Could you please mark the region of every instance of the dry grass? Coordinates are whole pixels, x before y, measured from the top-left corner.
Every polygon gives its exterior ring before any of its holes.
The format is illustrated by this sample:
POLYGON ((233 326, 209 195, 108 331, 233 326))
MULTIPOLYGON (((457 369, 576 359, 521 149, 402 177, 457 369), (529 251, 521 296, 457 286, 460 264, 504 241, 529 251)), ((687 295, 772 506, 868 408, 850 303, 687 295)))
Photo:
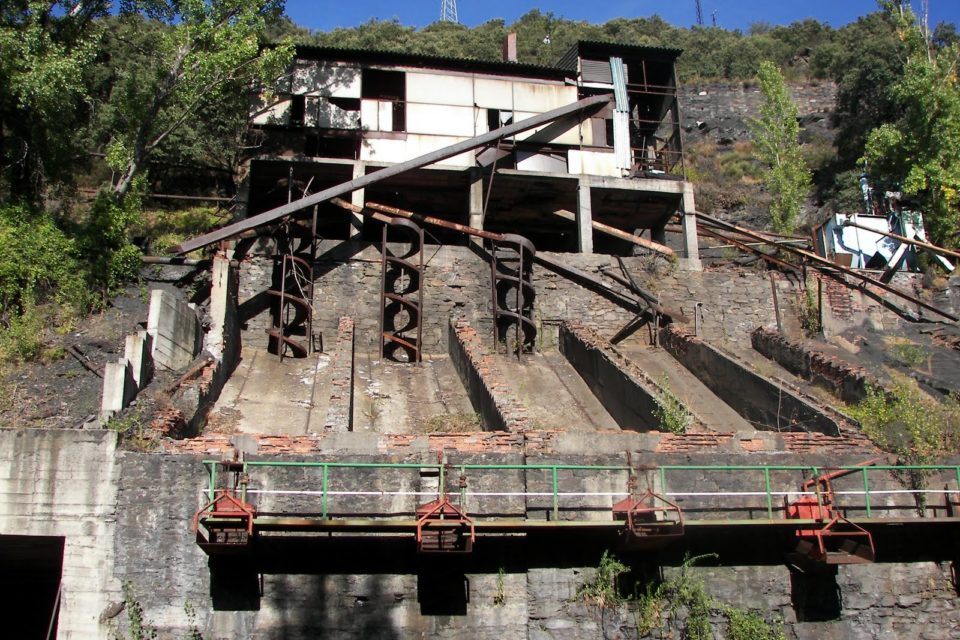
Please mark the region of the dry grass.
POLYGON ((437 415, 430 418, 422 425, 421 431, 425 433, 462 433, 481 430, 480 418, 478 414, 474 413, 454 413, 437 415))

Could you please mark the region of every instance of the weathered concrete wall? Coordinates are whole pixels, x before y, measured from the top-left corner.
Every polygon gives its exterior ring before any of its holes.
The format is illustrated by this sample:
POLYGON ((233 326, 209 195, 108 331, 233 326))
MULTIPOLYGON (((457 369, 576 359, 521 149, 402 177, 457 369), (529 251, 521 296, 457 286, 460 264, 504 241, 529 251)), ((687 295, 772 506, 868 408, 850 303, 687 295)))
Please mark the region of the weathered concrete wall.
MULTIPOLYGON (((667 304, 693 318, 695 303, 703 303, 702 337, 712 342, 750 350, 750 332, 759 326, 777 326, 769 279, 764 271, 746 269, 738 271, 696 272, 677 271, 643 256, 623 259, 640 286, 660 297, 667 304)), ((315 270, 314 327, 328 338, 336 334, 337 321, 342 315, 355 318, 357 349, 377 349, 381 265, 377 246, 357 243, 323 244, 324 253, 315 270)), ((453 315, 467 318, 485 340, 492 335, 490 276, 488 263, 473 248, 452 246, 428 246, 424 287, 424 350, 426 354, 446 354, 448 320, 453 315)), ((556 344, 557 327, 562 320, 575 319, 610 337, 634 317, 633 313, 538 265, 534 270, 536 292, 535 315, 543 344, 556 344)), ((266 330, 271 324, 267 291, 271 283, 273 260, 251 250, 241 261, 240 302, 245 344, 266 348, 266 330)), ((612 255, 546 254, 598 277, 600 266, 618 268, 612 255)))
POLYGON ((328 431, 353 431, 355 356, 354 350, 355 344, 354 322, 352 318, 345 317, 339 319, 333 358, 331 362, 330 385, 331 389, 324 429, 328 431))
POLYGON ((661 393, 657 384, 636 367, 631 369, 628 362, 607 343, 602 345, 596 333, 576 324, 565 323, 560 326, 559 339, 559 349, 621 427, 642 431, 658 428, 659 424, 656 398, 661 393))
POLYGON ((202 341, 202 333, 196 311, 187 303, 177 298, 175 294, 163 289, 153 289, 151 293, 151 299, 147 322, 147 331, 152 338, 154 362, 159 366, 177 370, 187 366, 199 351, 202 341))
POLYGON ((669 353, 740 414, 758 428, 779 431, 818 431, 832 435, 840 434, 840 426, 835 419, 782 385, 768 380, 702 340, 674 327, 667 327, 661 331, 661 343, 669 353))
POLYGON ((525 409, 508 389, 492 355, 485 349, 479 336, 469 322, 463 319, 451 319, 449 326, 449 351, 450 357, 484 429, 491 430, 522 431, 529 426, 529 417, 525 409))
MULTIPOLYGON (((118 512, 117 572, 132 584, 149 622, 165 631, 182 633, 188 625, 181 604, 188 601, 196 610, 199 630, 208 638, 342 638, 471 637, 479 639, 633 637, 636 619, 629 610, 601 609, 577 598, 577 589, 594 575, 599 553, 595 545, 559 547, 519 541, 491 550, 492 540, 483 538, 470 558, 443 559, 442 569, 413 554, 412 541, 365 543, 345 549, 319 539, 283 552, 279 546, 263 565, 263 594, 257 598, 242 587, 242 574, 209 567, 186 525, 206 479, 197 457, 124 453, 118 512), (166 488, 157 494, 148 488, 157 485, 166 488)), ((706 567, 693 570, 716 600, 783 620, 788 638, 866 638, 888 633, 907 638, 947 638, 960 631, 960 615, 946 565, 923 563, 842 567, 836 580, 842 595, 842 609, 825 622, 798 621, 797 590, 786 566, 706 567)), ((337 489, 429 491, 436 487, 436 478, 425 477, 413 469, 396 476, 363 470, 352 483, 341 477, 331 487, 337 489)), ((277 469, 252 473, 253 489, 316 488, 317 470, 277 469)), ((542 491, 546 479, 492 471, 470 485, 476 491, 542 491)), ((712 492, 744 488, 742 479, 693 472, 669 485, 670 490, 712 492)), ((550 498, 540 496, 503 501, 501 509, 506 516, 548 517, 550 498)), ((581 475, 564 480, 563 491, 621 490, 627 478, 622 474, 599 479, 581 475)), ((317 497, 282 494, 254 494, 262 509, 309 508, 317 497)), ((724 454, 698 460, 715 464, 776 462, 779 457, 724 454)), ((452 463, 518 463, 523 456, 453 455, 452 463)), ((354 456, 355 461, 434 462, 430 453, 401 456, 354 456)), ((622 463, 622 454, 577 457, 578 462, 593 464, 622 463)), ((677 574, 678 551, 659 555, 667 578, 677 574)), ((763 511, 763 498, 752 497, 728 517, 741 518, 748 510, 763 511)), ((349 508, 379 510, 377 497, 350 498, 349 508)), ((398 495, 391 500, 390 510, 410 510, 418 498, 398 495)), ((598 515, 609 514, 610 497, 588 499, 598 515)), ((688 453, 658 457, 662 463, 692 463, 688 453)), ((572 458, 546 455, 529 458, 527 463, 548 463, 572 458)), ((834 456, 805 457, 804 463, 823 465, 834 456)), ((561 519, 571 517, 564 504, 561 519)))
MULTIPOLYGON (((66 540, 60 638, 103 638, 126 633, 126 613, 98 623, 107 605, 122 600, 119 585, 128 581, 146 619, 164 637, 184 637, 190 624, 184 605, 196 611, 195 624, 205 638, 344 638, 471 637, 480 639, 634 637, 635 614, 616 608, 600 609, 577 598, 577 588, 592 577, 602 548, 594 544, 558 547, 542 542, 501 544, 483 538, 472 556, 435 564, 414 555, 410 538, 339 547, 336 539, 316 538, 306 545, 274 549, 255 570, 263 573, 263 596, 259 596, 257 574, 235 557, 234 570, 211 562, 197 546, 188 524, 202 502, 206 479, 200 456, 117 452, 115 434, 103 431, 1 431, 0 439, 0 533, 64 536, 66 540)), ((721 601, 783 620, 787 638, 951 638, 960 633, 960 610, 947 563, 919 562, 840 567, 837 577, 841 608, 823 621, 810 621, 811 610, 795 602, 811 590, 783 565, 703 567, 692 570, 705 584, 707 593, 721 601)), ((368 469, 352 479, 332 476, 331 489, 434 491, 438 480, 413 468, 391 477, 368 469)), ((607 455, 448 454, 453 463, 488 464, 547 463, 558 460, 591 464, 622 464, 624 457, 613 445, 607 455)), ((730 451, 717 454, 646 454, 634 463, 753 464, 785 462, 784 454, 749 455, 730 451)), ((469 476, 472 491, 539 491, 545 478, 491 470, 469 476)), ((252 473, 253 490, 316 489, 316 471, 288 468, 252 473)), ((685 478, 668 477, 668 490, 706 493, 748 487, 725 476, 692 471, 685 478)), ((474 506, 485 511, 497 507, 507 518, 549 512, 549 497, 535 496, 527 499, 512 497, 474 506)), ((565 479, 563 491, 622 490, 626 475, 613 473, 602 479, 583 474, 565 479)), ((279 493, 252 494, 263 509, 316 508, 317 496, 279 493)), ((350 456, 353 461, 436 462, 435 453, 425 449, 401 454, 350 456)), ((341 498, 331 509, 379 509, 379 497, 341 498)), ((861 461, 862 455, 839 461, 831 452, 817 456, 789 457, 791 465, 861 461)), ((677 574, 678 552, 658 554, 667 578, 677 574)), ((393 496, 390 510, 409 510, 421 497, 393 496)), ((595 497, 597 514, 608 513, 610 497, 595 497)), ((741 508, 763 510, 762 499, 752 499, 741 508)), ((487 434, 492 438, 522 439, 515 434, 487 434)), ((639 443, 650 435, 621 434, 639 443)))
POLYGON ((866 397, 866 389, 869 384, 879 386, 878 379, 870 378, 863 368, 855 367, 838 359, 816 351, 801 343, 790 341, 774 331, 759 328, 752 333, 752 342, 755 350, 778 363, 795 375, 815 383, 829 390, 845 402, 853 404, 860 402, 866 397))
MULTIPOLYGON (((122 601, 119 581, 115 578, 113 545, 115 538, 117 511, 117 487, 120 476, 120 466, 116 457, 116 432, 93 430, 16 430, 0 429, 0 535, 61 536, 65 538, 58 638, 79 640, 108 639, 108 629, 97 622, 100 614, 111 602, 122 601)), ((18 585, 6 584, 5 589, 16 589, 18 585)), ((9 629, 16 629, 15 625, 8 617, 9 629)))

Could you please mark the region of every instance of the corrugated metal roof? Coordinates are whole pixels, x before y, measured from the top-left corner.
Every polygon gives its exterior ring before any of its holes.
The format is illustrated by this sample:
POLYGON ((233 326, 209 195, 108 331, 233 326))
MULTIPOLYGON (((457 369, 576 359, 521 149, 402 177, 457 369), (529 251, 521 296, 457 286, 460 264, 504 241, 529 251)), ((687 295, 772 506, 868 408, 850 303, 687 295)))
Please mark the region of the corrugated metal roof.
POLYGON ((623 57, 652 57, 652 56, 674 60, 682 54, 682 49, 657 46, 628 44, 615 42, 582 40, 574 44, 561 58, 558 62, 559 67, 570 70, 576 69, 576 60, 585 54, 599 54, 605 57, 609 55, 619 55, 623 57))
POLYGON ((569 74, 569 70, 564 68, 531 64, 485 60, 474 58, 462 58, 383 50, 296 45, 297 56, 310 58, 367 63, 390 63, 424 68, 455 69, 470 71, 485 71, 507 75, 522 75, 549 78, 563 78, 569 74))
POLYGON ((486 71, 508 75, 523 75, 550 78, 562 78, 577 68, 577 58, 584 54, 617 54, 627 57, 665 57, 673 60, 682 53, 681 49, 664 47, 584 40, 576 43, 560 59, 555 66, 499 61, 465 57, 438 56, 426 54, 369 49, 306 45, 296 45, 298 55, 317 58, 372 63, 393 63, 426 68, 457 69, 472 71, 486 71))

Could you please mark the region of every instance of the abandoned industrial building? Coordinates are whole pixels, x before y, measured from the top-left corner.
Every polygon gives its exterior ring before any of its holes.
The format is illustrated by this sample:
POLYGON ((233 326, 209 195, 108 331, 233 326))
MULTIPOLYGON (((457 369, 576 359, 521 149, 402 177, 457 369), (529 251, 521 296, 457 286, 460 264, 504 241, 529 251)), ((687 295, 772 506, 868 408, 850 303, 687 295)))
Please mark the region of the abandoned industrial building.
MULTIPOLYGON (((115 429, 0 430, 0 550, 25 586, 16 604, 42 622, 30 637, 131 638, 126 608, 165 637, 248 638, 529 638, 646 637, 638 612, 591 595, 612 552, 642 591, 687 571, 721 604, 708 612, 719 637, 729 637, 732 607, 757 613, 791 638, 950 638, 960 634, 957 578, 960 523, 960 459, 910 466, 881 450, 843 409, 889 383, 869 353, 892 330, 919 341, 957 344, 958 282, 933 297, 918 294, 922 275, 894 270, 883 279, 796 246, 799 241, 750 230, 698 212, 684 167, 676 50, 580 41, 551 68, 514 62, 516 43, 508 39, 503 63, 360 50, 300 47, 290 72, 261 94, 250 118, 261 145, 247 167, 241 216, 221 228, 182 243, 180 253, 210 247, 212 260, 166 268, 210 274, 199 305, 165 281, 152 288, 145 326, 126 337, 122 356, 104 370, 100 427, 147 406, 154 448, 122 446, 115 429), (757 264, 705 269, 700 237, 745 251, 757 264), (813 310, 823 342, 808 341, 802 322, 813 310)), ((912 375, 934 393, 957 393, 957 349, 942 348, 912 375)), ((686 604, 659 620, 652 637, 680 637, 694 612, 686 604)))

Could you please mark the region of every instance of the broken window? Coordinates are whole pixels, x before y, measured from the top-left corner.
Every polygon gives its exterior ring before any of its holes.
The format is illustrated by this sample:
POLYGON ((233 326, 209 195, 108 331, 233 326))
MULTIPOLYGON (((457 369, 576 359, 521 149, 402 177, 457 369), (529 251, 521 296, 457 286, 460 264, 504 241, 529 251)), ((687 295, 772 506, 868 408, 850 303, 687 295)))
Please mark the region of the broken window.
POLYGON ((306 101, 304 95, 291 95, 290 118, 290 125, 295 126, 301 126, 304 124, 306 101))
POLYGON ((365 99, 374 99, 381 103, 389 104, 392 117, 391 131, 398 132, 404 131, 406 127, 405 117, 406 107, 405 97, 406 93, 406 81, 404 72, 373 69, 364 69, 362 74, 361 89, 361 97, 365 99))
POLYGON ((487 119, 488 131, 492 131, 504 126, 506 126, 513 123, 513 112, 504 110, 489 108, 491 109, 487 109, 487 119))

